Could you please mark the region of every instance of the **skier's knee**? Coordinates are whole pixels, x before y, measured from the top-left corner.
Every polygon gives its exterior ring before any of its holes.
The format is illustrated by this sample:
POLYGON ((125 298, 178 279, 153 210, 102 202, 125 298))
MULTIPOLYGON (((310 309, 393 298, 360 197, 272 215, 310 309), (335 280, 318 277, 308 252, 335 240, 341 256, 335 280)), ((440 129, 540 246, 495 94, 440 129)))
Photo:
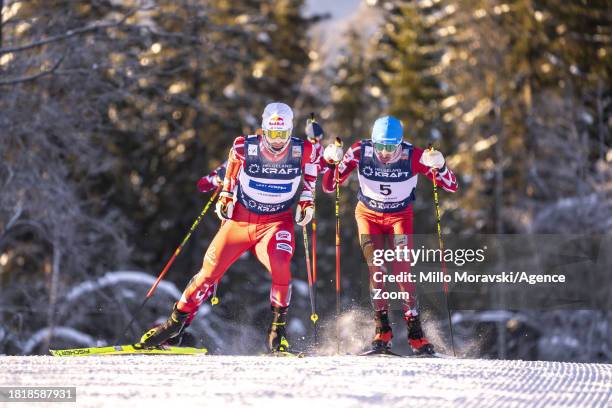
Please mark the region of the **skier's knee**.
POLYGON ((373 242, 372 240, 368 238, 364 238, 361 242, 361 248, 365 258, 368 266, 373 266, 374 254, 375 247, 373 242))
POLYGON ((213 283, 219 281, 222 276, 224 271, 219 268, 211 268, 206 266, 206 260, 200 269, 190 282, 190 284, 195 281, 196 281, 201 285, 205 283, 213 283))

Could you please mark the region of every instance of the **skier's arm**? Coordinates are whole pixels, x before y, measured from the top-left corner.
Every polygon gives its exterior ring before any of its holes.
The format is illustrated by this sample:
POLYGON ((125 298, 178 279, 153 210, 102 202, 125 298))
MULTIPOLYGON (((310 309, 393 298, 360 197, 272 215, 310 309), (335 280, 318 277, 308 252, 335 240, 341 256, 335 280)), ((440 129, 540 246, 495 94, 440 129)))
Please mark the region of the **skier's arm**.
MULTIPOLYGON (((358 141, 349 148, 345 154, 342 160, 338 165, 339 175, 339 181, 341 186, 350 174, 358 165, 360 159, 361 145, 361 141, 358 141)), ((322 180, 322 185, 323 191, 329 193, 334 192, 336 187, 335 182, 335 172, 334 165, 325 163, 329 167, 329 171, 324 172, 322 180)))
POLYGON ((227 164, 227 160, 219 166, 209 174, 200 178, 197 184, 197 187, 200 192, 205 193, 210 191, 218 186, 220 182, 224 177, 227 164))
POLYGON ((322 175, 329 170, 327 163, 324 158, 323 155, 323 148, 321 144, 319 143, 315 143, 317 144, 313 144, 313 149, 315 149, 319 158, 317 164, 318 171, 318 175, 322 175))
POLYGON ((317 174, 318 176, 320 157, 320 151, 312 143, 304 143, 304 153, 302 159, 302 171, 304 175, 303 180, 303 186, 302 193, 299 200, 308 199, 312 200, 313 194, 316 188, 317 174))
POLYGON ((328 167, 327 163, 323 157, 323 156, 321 153, 318 167, 319 169, 319 174, 323 175, 324 174, 329 171, 329 167, 328 167))
MULTIPOLYGON (((453 193, 457 191, 458 187, 457 179, 454 173, 444 164, 436 173, 436 183, 446 191, 453 193)), ((423 162, 422 157, 425 150, 415 147, 414 148, 413 152, 412 169, 413 173, 418 173, 423 174, 431 180, 433 180, 434 168, 426 166, 423 162)))
POLYGON ((230 151, 229 155, 221 192, 215 207, 215 211, 220 219, 223 221, 232 219, 234 204, 234 191, 237 184, 238 176, 240 169, 244 162, 244 137, 241 136, 236 138, 230 151))
POLYGON ((244 149, 244 137, 242 136, 236 138, 229 153, 222 190, 228 192, 233 192, 236 186, 239 172, 245 160, 244 149))

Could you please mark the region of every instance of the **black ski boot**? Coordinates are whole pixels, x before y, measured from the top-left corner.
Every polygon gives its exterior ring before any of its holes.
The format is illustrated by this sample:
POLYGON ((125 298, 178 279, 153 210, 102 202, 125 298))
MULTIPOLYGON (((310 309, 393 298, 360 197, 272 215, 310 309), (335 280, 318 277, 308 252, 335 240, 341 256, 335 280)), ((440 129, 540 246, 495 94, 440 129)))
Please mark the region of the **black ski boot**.
POLYGON ((175 337, 171 338, 165 343, 171 346, 190 347, 197 347, 197 340, 195 336, 190 332, 186 331, 190 323, 186 323, 180 333, 175 337))
POLYGON ((182 312, 178 310, 175 303, 171 314, 167 321, 147 331, 140 340, 139 345, 145 348, 157 347, 180 335, 190 315, 188 312, 182 312))
POLYGON ((376 329, 375 336, 371 344, 373 353, 378 353, 383 354, 389 351, 391 346, 391 340, 393 336, 392 330, 389 322, 388 313, 387 309, 382 311, 375 311, 375 319, 376 329))
POLYGON ((407 312, 404 317, 407 323, 408 333, 408 342, 415 355, 434 355, 435 353, 434 348, 424 336, 419 316, 418 314, 412 314, 412 312, 407 312))
POLYGON ((271 309, 273 313, 273 320, 268 332, 268 341, 267 345, 269 353, 288 352, 290 346, 286 334, 286 318, 288 307, 282 307, 272 306, 271 309))

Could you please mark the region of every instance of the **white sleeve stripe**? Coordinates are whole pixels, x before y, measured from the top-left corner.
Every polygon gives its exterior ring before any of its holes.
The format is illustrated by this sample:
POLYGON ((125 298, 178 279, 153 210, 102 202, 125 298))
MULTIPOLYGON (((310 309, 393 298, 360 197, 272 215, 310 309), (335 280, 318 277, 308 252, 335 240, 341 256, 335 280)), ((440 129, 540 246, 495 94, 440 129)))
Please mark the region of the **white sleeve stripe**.
POLYGON ((305 191, 307 190, 303 191, 302 192, 299 198, 299 201, 312 201, 313 199, 313 195, 311 191, 305 191))

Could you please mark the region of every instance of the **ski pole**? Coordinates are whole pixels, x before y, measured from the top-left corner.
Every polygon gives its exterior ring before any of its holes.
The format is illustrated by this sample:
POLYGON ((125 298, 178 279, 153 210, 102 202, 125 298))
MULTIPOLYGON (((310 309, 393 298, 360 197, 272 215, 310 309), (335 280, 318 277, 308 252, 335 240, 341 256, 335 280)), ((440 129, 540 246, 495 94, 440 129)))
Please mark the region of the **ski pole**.
MULTIPOLYGON (((305 254, 307 271, 307 275, 309 288, 309 293, 311 309, 311 314, 310 318, 315 326, 318 319, 315 307, 314 296, 313 279, 311 267, 308 239, 308 232, 305 224, 302 229, 304 242, 305 254)), ((315 341, 316 344, 316 338, 315 341)))
MULTIPOLYGON (((339 215, 340 199, 339 167, 339 163, 336 163, 335 170, 335 181, 336 185, 335 204, 336 230, 336 237, 335 241, 336 249, 336 311, 337 319, 339 319, 341 306, 340 301, 341 287, 340 276, 340 213, 339 215)), ((338 320, 336 321, 336 330, 337 348, 339 354, 340 352, 340 342, 338 320)), ((342 147, 342 140, 337 136, 335 142, 336 146, 342 147)))
POLYGON ((313 212, 312 227, 312 267, 313 285, 317 286, 316 285, 317 277, 317 265, 316 246, 317 248, 316 241, 316 204, 315 206, 315 211, 313 212))
MULTIPOLYGON (((433 178, 433 189, 435 209, 436 216, 438 240, 441 253, 444 254, 444 246, 441 229, 441 221, 439 207, 439 203, 436 178, 438 173, 438 169, 432 168, 433 178)), ((453 354, 456 358, 456 353, 454 343, 454 336, 450 310, 449 297, 449 291, 447 282, 444 279, 443 285, 449 324, 451 343, 453 354)), ((443 256, 442 258, 442 268, 443 276, 447 276, 446 263, 443 256)), ((433 147, 430 145, 429 149, 433 152, 433 147)))
MULTIPOLYGON (((312 269, 313 283, 316 289, 317 273, 317 268, 316 235, 316 191, 313 191, 313 206, 312 231, 312 269)), ((315 116, 313 111, 311 114, 311 120, 315 123, 315 116)))
MULTIPOLYGON (((316 310, 316 290, 317 274, 316 237, 316 195, 313 191, 313 204, 314 202, 312 225, 312 288, 313 286, 312 295, 312 299, 314 306, 314 310, 316 310)), ((314 329, 314 339, 315 347, 318 343, 318 327, 315 323, 314 329)), ((318 315, 316 315, 317 321, 318 319, 318 315)), ((312 321, 312 315, 311 318, 312 321)))
POLYGON ((176 258, 195 230, 213 202, 221 189, 221 185, 220 184, 213 193, 200 214, 193 224, 181 243, 177 248, 172 256, 162 271, 153 285, 147 293, 146 298, 150 298, 153 294, 161 281, 166 274, 176 258))
MULTIPOLYGON (((221 188, 220 184, 213 193, 204 207, 202 211, 192 225, 190 229, 178 247, 177 247, 172 256, 163 269, 147 293, 143 301, 133 315, 130 321, 120 333, 119 336, 122 336, 129 330, 136 318, 140 313, 142 309, 155 292, 158 286, 181 251, 195 230, 217 196, 221 188)), ((114 342, 117 343, 120 337, 114 342)))
MULTIPOLYGON (((314 344, 317 345, 318 341, 318 328, 316 324, 318 317, 316 310, 316 227, 316 191, 313 191, 313 214, 311 224, 312 222, 312 262, 310 261, 307 229, 304 225, 303 231, 305 251, 309 288, 309 292, 311 307, 311 320, 314 326, 314 344)), ((316 124, 315 114, 311 111, 310 118, 310 123, 307 124, 306 131, 307 138, 311 143, 314 150, 317 142, 317 133, 313 124, 316 124), (311 126, 312 136, 308 131, 308 126, 311 126)))

